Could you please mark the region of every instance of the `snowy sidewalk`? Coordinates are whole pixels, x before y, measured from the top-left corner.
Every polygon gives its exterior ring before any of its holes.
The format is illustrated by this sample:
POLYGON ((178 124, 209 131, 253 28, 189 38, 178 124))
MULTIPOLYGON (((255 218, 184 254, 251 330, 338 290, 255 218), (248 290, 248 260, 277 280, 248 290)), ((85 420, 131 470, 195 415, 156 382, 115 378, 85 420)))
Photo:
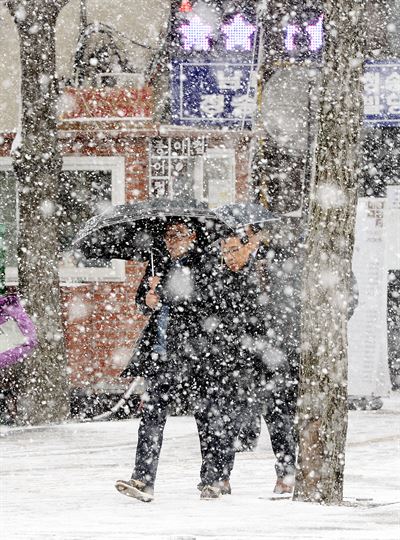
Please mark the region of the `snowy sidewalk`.
POLYGON ((168 540, 246 540, 263 539, 396 540, 400 539, 399 439, 400 399, 386 399, 382 410, 349 412, 349 431, 346 461, 345 497, 354 504, 357 498, 366 500, 360 502, 361 506, 324 507, 287 500, 269 501, 274 481, 274 461, 265 425, 258 449, 253 453, 238 454, 232 480, 233 494, 214 501, 201 501, 196 487, 200 460, 198 442, 194 420, 188 417, 168 419, 154 503, 145 504, 120 495, 114 488, 114 481, 119 478, 129 478, 133 462, 138 420, 87 424, 74 424, 24 430, 1 428, 0 536, 1 540, 117 540, 121 539, 168 540))

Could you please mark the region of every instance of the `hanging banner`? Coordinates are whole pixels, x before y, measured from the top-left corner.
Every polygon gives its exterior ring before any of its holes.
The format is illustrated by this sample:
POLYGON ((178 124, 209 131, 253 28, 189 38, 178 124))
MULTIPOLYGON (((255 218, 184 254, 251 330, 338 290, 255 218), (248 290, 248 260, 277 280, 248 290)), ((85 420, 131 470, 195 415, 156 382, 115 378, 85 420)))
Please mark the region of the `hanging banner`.
POLYGON ((393 270, 400 270, 400 189, 400 185, 388 185, 386 189, 387 195, 387 204, 386 202, 384 221, 385 219, 386 244, 386 266, 388 271, 393 270))
POLYGON ((348 325, 349 359, 348 387, 349 395, 356 396, 383 396, 388 394, 390 390, 390 385, 387 350, 387 317, 386 313, 387 291, 387 271, 385 263, 385 233, 384 218, 386 198, 359 198, 356 220, 355 243, 353 262, 353 270, 356 278, 359 291, 359 303, 348 325))
MULTIPOLYGON (((166 197, 181 196, 190 189, 192 183, 188 169, 189 160, 193 159, 204 154, 206 146, 206 140, 204 137, 190 138, 172 138, 159 137, 150 139, 149 146, 150 185, 149 190, 152 197, 166 197)), ((193 197, 192 193, 185 194, 193 197)))

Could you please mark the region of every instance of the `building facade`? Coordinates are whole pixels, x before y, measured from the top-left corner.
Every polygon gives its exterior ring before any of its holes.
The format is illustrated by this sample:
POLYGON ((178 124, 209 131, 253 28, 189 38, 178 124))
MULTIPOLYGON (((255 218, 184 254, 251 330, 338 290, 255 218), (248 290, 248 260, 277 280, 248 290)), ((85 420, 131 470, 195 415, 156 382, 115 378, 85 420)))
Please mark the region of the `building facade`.
MULTIPOLYGON (((229 37, 232 47, 237 46, 237 52, 231 50, 231 65, 226 71, 214 52, 208 51, 208 35, 199 37, 197 16, 187 18, 179 3, 176 8, 174 40, 177 52, 169 57, 176 69, 181 70, 180 55, 185 55, 185 68, 191 61, 193 52, 210 81, 216 69, 215 83, 220 82, 223 88, 192 95, 182 111, 184 116, 189 105, 192 121, 180 116, 179 100, 188 96, 178 96, 181 80, 163 72, 161 38, 167 39, 171 2, 153 2, 150 10, 147 2, 122 3, 72 0, 62 12, 57 27, 57 67, 60 86, 58 127, 63 163, 61 183, 62 258, 60 268, 67 354, 72 386, 83 391, 119 393, 127 385, 117 377, 129 359, 136 341, 147 321, 135 307, 135 296, 145 265, 132 261, 87 261, 77 257, 70 247, 73 237, 86 220, 110 206, 160 196, 190 198, 206 201, 211 207, 248 198, 250 194, 249 175, 252 136, 247 115, 240 110, 234 118, 232 99, 247 97, 254 43, 249 40, 255 29, 239 8, 227 16, 226 29, 239 23, 239 46, 235 42, 235 34, 229 37), (165 112, 159 102, 175 100, 174 113, 165 112), (251 28, 244 39, 240 33, 247 24, 251 28), (152 63, 154 71, 161 70, 161 76, 152 76, 152 63), (182 30, 190 28, 188 41, 182 30), (160 90, 164 83, 167 94, 160 90)), ((12 147, 18 137, 18 98, 10 89, 19 85, 18 39, 13 22, 5 7, 0 7, 1 25, 7 40, 2 42, 0 53, 3 80, 1 101, 4 105, 0 122, 0 221, 6 225, 7 286, 17 285, 17 228, 18 202, 16 181, 12 169, 12 147)))
MULTIPOLYGON (((56 28, 57 72, 60 85, 59 106, 59 138, 64 162, 61 180, 62 258, 60 266, 67 352, 72 386, 83 391, 119 393, 126 386, 117 376, 127 362, 146 321, 135 306, 135 295, 145 266, 133 261, 85 261, 70 249, 72 239, 85 220, 111 206, 158 196, 196 198, 214 207, 225 203, 259 198, 272 209, 300 220, 307 218, 307 196, 312 178, 315 119, 318 102, 318 74, 323 46, 323 14, 319 3, 312 9, 299 0, 290 3, 302 7, 271 41, 256 9, 257 2, 240 0, 153 0, 70 0, 60 15, 56 28), (264 44, 276 53, 265 70, 260 69, 264 44)), ((6 224, 7 284, 15 287, 18 278, 16 253, 18 202, 11 156, 12 145, 18 136, 19 104, 15 88, 19 87, 19 46, 15 26, 6 8, 0 5, 0 82, 0 222, 6 224)), ((384 125, 375 101, 381 96, 372 67, 366 102, 370 115, 364 130, 364 176, 359 196, 386 198, 386 185, 399 185, 399 132, 400 68, 394 67, 385 103, 395 112, 392 125, 384 125)), ((371 48, 381 48, 381 58, 372 58, 378 67, 382 57, 395 67, 399 56, 400 1, 393 3, 385 40, 378 31, 384 16, 379 10, 370 14, 377 24, 371 26, 371 48)), ((384 257, 392 267, 383 269, 398 280, 399 256, 392 247, 384 257)), ((370 199, 374 224, 379 226, 379 201, 370 199)), ((398 341, 394 343, 393 359, 398 359, 398 341)), ((380 277, 379 287, 386 290, 386 277, 380 277)), ((386 223, 397 219, 394 208, 386 223)), ((390 200, 398 204, 394 188, 390 200)))

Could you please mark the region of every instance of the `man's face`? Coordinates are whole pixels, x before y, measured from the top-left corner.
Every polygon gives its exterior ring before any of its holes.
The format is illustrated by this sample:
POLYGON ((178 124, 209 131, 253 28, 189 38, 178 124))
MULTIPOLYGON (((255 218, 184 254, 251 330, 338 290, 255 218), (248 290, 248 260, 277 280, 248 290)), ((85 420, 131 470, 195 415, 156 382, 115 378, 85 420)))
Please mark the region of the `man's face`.
POLYGON ((190 250, 196 240, 196 233, 188 228, 184 223, 176 223, 168 226, 164 238, 167 249, 172 259, 179 259, 190 250))
POLYGON ((222 242, 222 254, 225 262, 228 267, 231 271, 236 272, 240 271, 247 263, 252 252, 252 247, 250 243, 244 244, 241 242, 239 237, 234 236, 228 238, 222 242))

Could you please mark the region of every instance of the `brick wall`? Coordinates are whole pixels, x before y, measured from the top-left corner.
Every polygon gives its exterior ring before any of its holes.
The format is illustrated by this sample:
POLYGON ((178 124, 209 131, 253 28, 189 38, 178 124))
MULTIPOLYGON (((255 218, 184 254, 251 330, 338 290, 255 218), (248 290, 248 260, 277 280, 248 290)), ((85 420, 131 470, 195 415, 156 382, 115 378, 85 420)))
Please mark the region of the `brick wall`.
MULTIPOLYGON (((118 377, 128 360, 145 324, 146 320, 135 307, 135 296, 146 265, 128 261, 125 266, 125 282, 113 283, 92 283, 71 287, 63 287, 62 292, 64 310, 65 336, 71 381, 74 386, 99 390, 111 387, 125 388, 127 383, 118 377)), ((69 133, 62 136, 63 145, 62 150, 64 156, 121 156, 125 158, 125 197, 127 202, 145 199, 148 194, 148 147, 146 138, 129 135, 105 136, 96 133, 73 136, 69 133)))
POLYGON ((236 174, 236 201, 241 202, 251 198, 249 180, 249 171, 250 139, 249 137, 241 137, 236 141, 235 148, 236 174))
POLYGON ((126 280, 122 283, 93 283, 71 288, 63 287, 62 292, 64 311, 65 335, 71 381, 74 386, 95 388, 99 390, 110 385, 124 386, 123 382, 118 380, 118 374, 126 364, 145 323, 145 319, 137 310, 135 304, 135 295, 145 266, 129 262, 126 271, 126 280))
MULTIPOLYGON (((80 285, 62 287, 62 298, 66 345, 71 382, 74 387, 97 391, 110 389, 121 390, 126 388, 128 382, 118 377, 120 371, 124 368, 145 325, 146 319, 135 307, 135 296, 146 265, 130 261, 126 263, 125 281, 116 283, 87 283, 80 285)), ((158 134, 156 128, 147 126, 122 132, 111 127, 108 131, 95 124, 88 127, 83 131, 81 126, 61 125, 60 137, 61 149, 63 156, 121 156, 125 158, 125 197, 127 202, 146 199, 148 195, 148 137, 158 134)), ((249 166, 248 162, 249 142, 248 137, 225 139, 226 147, 235 147, 236 161, 236 200, 245 200, 249 195, 248 178, 249 166)), ((0 156, 9 156, 13 135, 5 135, 0 143, 0 156)))

